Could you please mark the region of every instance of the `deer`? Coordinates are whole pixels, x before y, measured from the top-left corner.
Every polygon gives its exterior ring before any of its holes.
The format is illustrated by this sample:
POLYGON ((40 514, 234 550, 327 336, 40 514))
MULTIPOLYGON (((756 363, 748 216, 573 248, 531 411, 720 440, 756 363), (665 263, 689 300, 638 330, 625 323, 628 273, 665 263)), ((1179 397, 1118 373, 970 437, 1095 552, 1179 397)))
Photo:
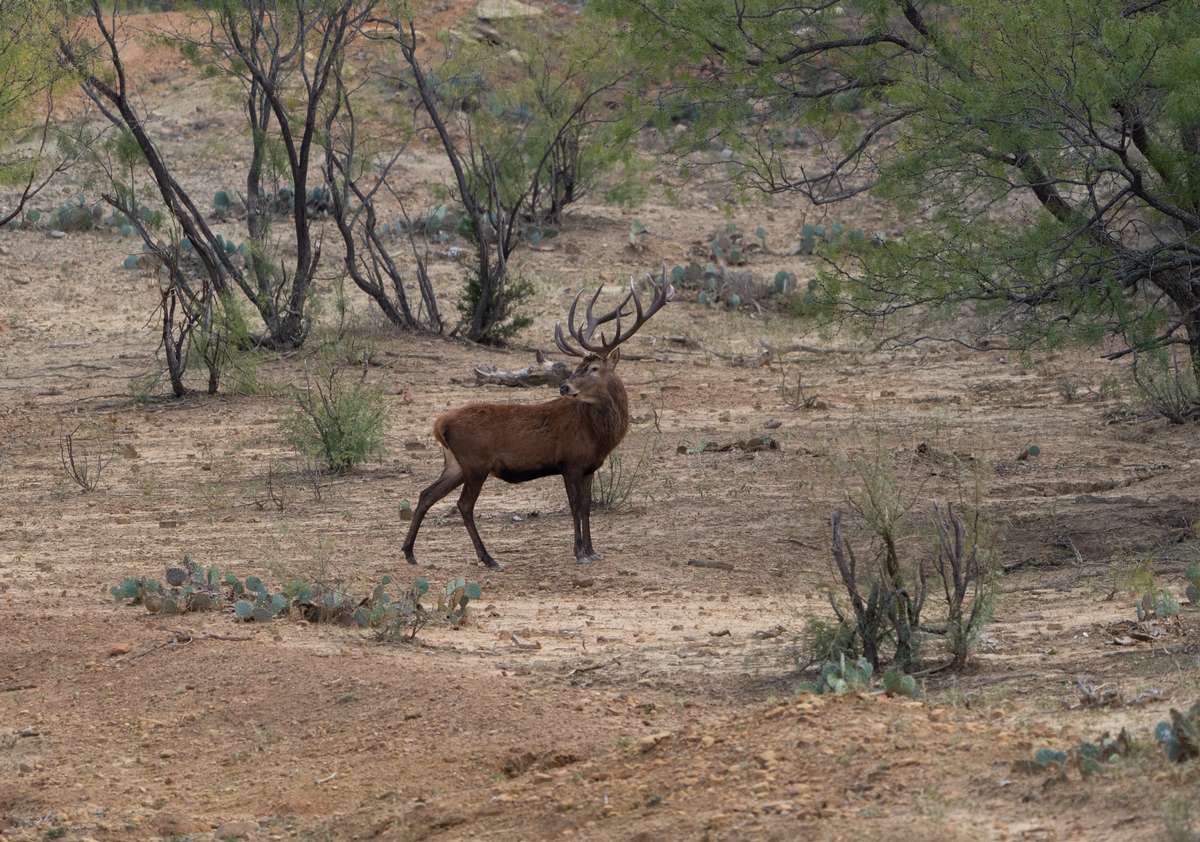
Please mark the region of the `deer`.
POLYGON ((560 397, 534 404, 476 403, 454 408, 436 418, 432 431, 443 452, 443 468, 439 477, 421 492, 402 548, 407 562, 417 564, 413 546, 428 509, 456 488, 462 486, 457 506, 479 561, 492 570, 500 567, 482 543, 474 518, 474 507, 486 479, 494 476, 512 485, 559 474, 563 478, 574 527, 574 554, 577 564, 589 564, 602 558, 593 547, 590 528, 593 476, 626 435, 630 421, 627 391, 616 371, 622 345, 675 295, 664 274, 645 308, 631 278, 629 291, 617 307, 597 317, 592 311, 604 288, 601 284, 587 305, 583 324, 576 326, 576 312, 584 291, 577 293, 568 313, 569 340, 564 337, 561 321, 555 328, 555 342, 561 353, 581 360, 560 387, 560 397), (598 328, 614 321, 614 334, 610 342, 598 328), (632 316, 634 321, 623 331, 621 321, 632 316))

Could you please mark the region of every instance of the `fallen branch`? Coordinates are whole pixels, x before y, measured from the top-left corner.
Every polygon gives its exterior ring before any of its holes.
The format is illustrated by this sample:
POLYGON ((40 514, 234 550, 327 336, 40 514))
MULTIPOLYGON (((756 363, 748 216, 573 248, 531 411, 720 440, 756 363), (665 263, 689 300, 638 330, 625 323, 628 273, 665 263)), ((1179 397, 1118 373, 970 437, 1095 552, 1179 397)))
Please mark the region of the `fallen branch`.
POLYGON ((206 632, 197 634, 185 629, 176 629, 171 632, 170 638, 143 651, 118 660, 116 663, 130 662, 165 648, 181 648, 190 644, 196 640, 208 639, 226 641, 248 641, 254 638, 250 635, 240 636, 206 632))
POLYGON ((36 689, 38 685, 32 684, 18 684, 20 685, 15 685, 0 687, 0 693, 16 692, 25 690, 36 689))
POLYGON ((569 678, 577 674, 591 672, 614 665, 619 665, 619 659, 613 659, 612 661, 573 668, 565 677, 569 678))
POLYGON ((687 562, 688 566, 710 569, 714 569, 728 571, 732 571, 735 569, 733 564, 728 562, 699 559, 692 559, 687 562))
POLYGON ((536 351, 537 364, 522 369, 512 370, 501 370, 491 366, 475 366, 474 371, 477 385, 499 385, 511 387, 521 387, 558 386, 570 376, 571 370, 566 364, 560 361, 551 362, 547 361, 541 351, 536 351))

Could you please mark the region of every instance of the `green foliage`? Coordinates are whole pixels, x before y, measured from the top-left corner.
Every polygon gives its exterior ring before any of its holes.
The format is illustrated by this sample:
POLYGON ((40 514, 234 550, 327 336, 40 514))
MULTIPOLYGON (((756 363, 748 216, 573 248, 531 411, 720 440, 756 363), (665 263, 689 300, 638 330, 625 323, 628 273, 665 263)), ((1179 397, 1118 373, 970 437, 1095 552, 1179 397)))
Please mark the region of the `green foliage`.
POLYGON ((815 692, 839 694, 869 690, 873 673, 873 667, 869 661, 861 657, 852 661, 843 656, 837 660, 825 663, 822 667, 815 688, 815 692))
POLYGON ((844 659, 855 660, 859 655, 855 630, 843 622, 831 622, 819 617, 810 617, 806 622, 802 640, 802 653, 809 664, 822 664, 828 662, 838 662, 844 659))
POLYGON ((387 577, 375 588, 369 602, 355 611, 355 623, 361 627, 375 628, 378 639, 389 642, 412 641, 419 631, 431 618, 429 613, 420 602, 421 598, 429 589, 429 582, 423 578, 416 578, 409 589, 394 598, 387 593, 386 586, 391 580, 387 577))
POLYGON ((907 674, 893 666, 886 671, 883 676, 883 686, 886 693, 890 696, 902 696, 910 698, 916 698, 920 692, 915 678, 911 675, 907 674))
POLYGON ((460 578, 451 579, 440 592, 436 611, 431 611, 421 603, 421 599, 430 589, 429 581, 418 577, 408 589, 394 597, 386 591, 391 578, 386 577, 353 613, 354 622, 361 627, 375 629, 378 639, 391 642, 413 640, 420 629, 437 617, 441 617, 453 627, 461 625, 466 619, 469 602, 481 599, 481 587, 476 583, 460 578))
POLYGON ((1191 421, 1200 420, 1200 387, 1197 383, 1196 369, 1182 360, 1183 354, 1165 353, 1138 355, 1130 369, 1133 384, 1148 409, 1175 424, 1181 424, 1191 421))
MULTIPOLYGON (((0 4, 0 136, 5 140, 0 152, 0 187, 22 187, 46 172, 44 157, 31 124, 38 121, 51 93, 66 80, 66 75, 56 56, 56 35, 64 25, 67 7, 49 0, 10 0, 0 4)), ((15 209, 0 207, 0 219, 15 209)))
MULTIPOLYGON (((972 316, 968 329, 980 337, 1002 331, 1016 344, 1054 346, 1070 341, 1093 344, 1113 336, 1140 350, 1186 341, 1188 368, 1200 371, 1200 314, 1194 310, 1200 275, 1190 255, 1196 244, 1200 169, 1194 138, 1200 115, 1195 94, 1200 82, 1195 46, 1200 36, 1200 5, 1180 2, 1131 5, 1121 0, 975 0, 946 4, 852 3, 809 5, 756 0, 733 4, 719 0, 598 0, 589 7, 624 22, 623 47, 654 71, 662 96, 657 123, 668 146, 701 178, 711 171, 713 146, 730 151, 733 165, 721 170, 740 188, 834 203, 871 191, 914 223, 902 238, 873 245, 859 232, 847 232, 835 267, 821 273, 813 314, 832 319, 862 316, 870 327, 918 309, 932 317, 972 316), (828 165, 802 171, 787 150, 800 130, 828 165), (1161 225, 1170 232, 1148 239, 1137 227, 1161 225)), ((814 227, 804 237, 805 251, 816 249, 823 236, 814 227)))
POLYGON ((412 640, 421 627, 440 617, 453 626, 459 626, 465 621, 469 602, 481 599, 481 587, 476 583, 460 578, 450 580, 439 598, 438 608, 432 612, 419 602, 430 588, 427 579, 417 578, 407 590, 396 596, 387 592, 392 578, 385 575, 366 598, 362 598, 346 591, 337 583, 291 580, 278 591, 272 591, 259 576, 250 575, 243 580, 214 566, 202 567, 185 556, 181 566, 166 568, 166 585, 156 579, 129 577, 110 589, 113 600, 145 605, 149 613, 169 615, 228 607, 238 622, 268 622, 289 614, 312 623, 333 623, 375 629, 381 640, 412 640))
POLYGON ((300 452, 312 458, 321 459, 333 472, 345 472, 367 460, 384 452, 383 435, 386 424, 386 405, 381 391, 365 383, 365 367, 361 377, 355 379, 335 361, 324 363, 316 378, 306 373, 304 387, 295 391, 292 397, 296 408, 284 418, 283 429, 287 441, 300 452))
MULTIPOLYGON (((520 312, 520 308, 535 294, 535 288, 529 279, 509 272, 500 281, 492 298, 489 309, 493 314, 487 323, 484 331, 476 340, 485 344, 502 344, 532 323, 532 318, 520 312)), ((461 298, 458 303, 458 310, 464 321, 469 322, 479 306, 483 290, 478 273, 474 268, 467 273, 461 298)))
POLYGON ((1200 606, 1200 562, 1193 561, 1188 566, 1186 570, 1186 577, 1189 583, 1186 590, 1186 594, 1189 601, 1193 607, 1200 606))
POLYGON ((1123 579, 1123 589, 1134 593, 1139 598, 1135 609, 1138 622, 1154 619, 1164 619, 1177 615, 1180 610, 1179 603, 1169 591, 1160 587, 1154 574, 1150 560, 1144 560, 1135 566, 1123 579))
POLYGON ((222 379, 227 375, 232 375, 232 386, 227 391, 244 395, 258 394, 262 388, 258 378, 260 356, 254 345, 245 311, 239 298, 228 292, 214 297, 210 314, 189 335, 189 352, 203 361, 209 372, 209 394, 216 394, 222 379))
POLYGON ((1037 749, 1031 760, 1018 764, 1026 771, 1034 773, 1049 771, 1060 777, 1065 777, 1068 767, 1077 769, 1081 777, 1086 779, 1102 773, 1132 752, 1133 742, 1127 731, 1123 729, 1115 738, 1106 732, 1096 741, 1083 741, 1065 750, 1043 747, 1037 749))
POLYGON ((194 562, 189 556, 185 556, 180 566, 166 568, 165 575, 166 585, 156 579, 137 577, 127 577, 109 590, 115 601, 136 605, 141 604, 152 614, 174 615, 190 612, 212 610, 225 602, 221 588, 220 572, 215 566, 204 567, 194 562))
POLYGON ((560 223, 565 209, 585 196, 596 194, 625 206, 641 200, 641 165, 634 142, 641 111, 629 65, 612 35, 614 26, 591 15, 588 20, 565 30, 539 19, 519 26, 504 26, 505 45, 502 49, 485 42, 456 44, 450 60, 440 65, 434 78, 438 92, 445 102, 475 101, 478 107, 460 117, 469 121, 474 144, 486 150, 497 175, 501 204, 508 209, 527 202, 530 219, 535 223, 560 223))

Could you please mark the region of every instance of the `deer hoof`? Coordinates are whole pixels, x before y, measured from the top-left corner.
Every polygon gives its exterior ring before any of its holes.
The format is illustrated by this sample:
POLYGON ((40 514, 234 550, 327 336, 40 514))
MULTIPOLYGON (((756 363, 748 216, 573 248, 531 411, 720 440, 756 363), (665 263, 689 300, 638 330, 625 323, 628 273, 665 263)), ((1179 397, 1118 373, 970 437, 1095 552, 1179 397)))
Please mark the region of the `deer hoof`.
POLYGON ((594 561, 599 559, 599 555, 590 554, 576 555, 576 563, 582 565, 590 564, 594 561))
POLYGON ((417 561, 414 554, 411 552, 405 552, 405 558, 407 562, 411 565, 417 565, 417 561))
POLYGON ((490 569, 496 570, 500 570, 500 566, 492 557, 487 557, 482 560, 485 566, 490 569))

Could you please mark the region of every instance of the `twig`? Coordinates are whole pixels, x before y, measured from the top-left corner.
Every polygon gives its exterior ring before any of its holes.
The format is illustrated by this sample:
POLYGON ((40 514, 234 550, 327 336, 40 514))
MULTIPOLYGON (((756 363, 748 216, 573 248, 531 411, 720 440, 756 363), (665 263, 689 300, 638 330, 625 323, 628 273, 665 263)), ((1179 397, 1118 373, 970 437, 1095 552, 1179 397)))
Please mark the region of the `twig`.
POLYGON ((613 659, 612 661, 574 668, 565 676, 569 678, 575 675, 594 671, 614 665, 620 665, 619 659, 613 659))
POLYGON ((0 693, 14 692, 32 689, 36 689, 38 685, 32 684, 20 684, 3 687, 0 687, 0 693))
POLYGON ((169 639, 145 650, 122 659, 116 663, 130 662, 167 647, 178 648, 188 645, 197 640, 208 639, 226 641, 248 641, 253 639, 252 635, 239 636, 207 632, 197 634, 185 629, 177 629, 172 631, 169 639))
POLYGON ((688 566, 710 569, 715 569, 729 571, 734 571, 734 565, 728 562, 697 559, 692 559, 687 562, 688 566))

